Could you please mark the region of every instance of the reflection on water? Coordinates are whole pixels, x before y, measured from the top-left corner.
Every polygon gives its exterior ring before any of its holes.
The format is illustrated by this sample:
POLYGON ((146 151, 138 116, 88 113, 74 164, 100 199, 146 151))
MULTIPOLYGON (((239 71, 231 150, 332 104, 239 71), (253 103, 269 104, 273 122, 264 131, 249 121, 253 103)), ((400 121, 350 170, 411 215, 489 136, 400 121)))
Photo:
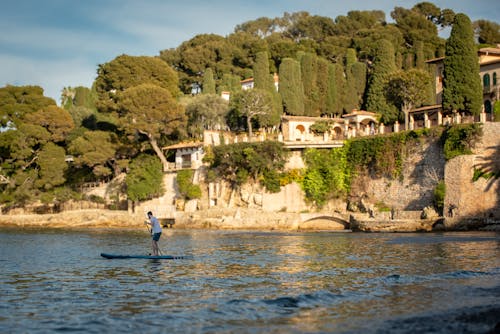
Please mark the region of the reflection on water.
POLYGON ((161 241, 164 253, 176 255, 194 255, 191 260, 102 259, 98 253, 136 254, 147 253, 151 244, 145 231, 90 230, 27 230, 1 229, 0 234, 0 263, 2 270, 0 281, 0 332, 39 332, 56 331, 115 332, 242 332, 385 332, 389 331, 453 333, 458 332, 487 332, 498 323, 500 284, 499 235, 492 233, 418 234, 271 233, 224 231, 195 231, 167 230, 161 241))

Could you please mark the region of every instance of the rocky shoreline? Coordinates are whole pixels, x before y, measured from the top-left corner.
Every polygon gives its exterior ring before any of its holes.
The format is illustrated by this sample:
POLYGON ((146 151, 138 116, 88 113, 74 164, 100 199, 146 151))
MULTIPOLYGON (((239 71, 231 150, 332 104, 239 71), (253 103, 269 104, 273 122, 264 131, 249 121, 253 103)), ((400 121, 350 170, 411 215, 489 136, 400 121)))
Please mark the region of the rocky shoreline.
MULTIPOLYGON (((199 211, 195 213, 178 213, 175 220, 174 228, 181 229, 213 229, 236 230, 285 231, 329 231, 346 232, 350 231, 359 232, 420 232, 443 231, 500 231, 500 221, 484 219, 475 217, 455 219, 446 218, 426 219, 375 219, 351 215, 347 224, 325 219, 316 219, 302 222, 301 213, 273 212, 263 212, 258 210, 242 209, 235 210, 213 210, 199 211)), ((145 217, 141 214, 131 214, 126 211, 116 211, 97 209, 69 211, 56 214, 38 214, 0 215, 0 227, 43 228, 111 228, 142 229, 145 217)))

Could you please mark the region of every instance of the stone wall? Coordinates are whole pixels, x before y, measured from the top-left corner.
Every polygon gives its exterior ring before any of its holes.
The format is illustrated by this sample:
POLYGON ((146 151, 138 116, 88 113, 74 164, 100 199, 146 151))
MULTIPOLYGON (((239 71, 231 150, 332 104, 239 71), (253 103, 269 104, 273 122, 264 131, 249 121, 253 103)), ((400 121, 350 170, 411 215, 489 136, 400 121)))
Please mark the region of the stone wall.
POLYGON ((473 180, 474 170, 481 170, 487 173, 496 173, 500 172, 500 123, 496 123, 488 122, 483 125, 483 134, 480 140, 476 144, 471 155, 465 155, 456 157, 447 162, 445 172, 446 193, 444 207, 444 214, 446 218, 477 217, 500 219, 500 178, 496 178, 492 177, 488 178, 479 177, 476 181, 473 180))
POLYGON ((419 211, 428 206, 433 206, 434 190, 439 181, 443 179, 444 175, 444 166, 445 162, 441 146, 438 143, 438 138, 429 138, 420 140, 414 145, 409 148, 403 167, 402 176, 397 179, 393 179, 385 177, 374 177, 366 174, 360 176, 353 181, 351 194, 359 198, 364 198, 365 201, 374 205, 378 203, 388 207, 397 211, 419 211))

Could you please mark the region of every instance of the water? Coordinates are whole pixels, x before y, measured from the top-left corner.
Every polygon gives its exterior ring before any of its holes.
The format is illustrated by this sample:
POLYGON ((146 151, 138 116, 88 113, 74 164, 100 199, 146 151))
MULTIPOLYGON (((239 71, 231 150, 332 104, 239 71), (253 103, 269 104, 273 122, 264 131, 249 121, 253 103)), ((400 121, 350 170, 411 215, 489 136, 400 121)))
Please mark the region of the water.
POLYGON ((500 235, 492 233, 391 234, 325 233, 268 233, 235 231, 167 230, 161 241, 165 253, 176 255, 193 255, 192 259, 183 260, 105 259, 99 256, 100 252, 123 254, 143 254, 148 252, 150 245, 147 231, 95 230, 19 229, 3 228, 0 232, 0 333, 84 332, 89 333, 134 332, 149 333, 488 333, 500 322, 500 235))

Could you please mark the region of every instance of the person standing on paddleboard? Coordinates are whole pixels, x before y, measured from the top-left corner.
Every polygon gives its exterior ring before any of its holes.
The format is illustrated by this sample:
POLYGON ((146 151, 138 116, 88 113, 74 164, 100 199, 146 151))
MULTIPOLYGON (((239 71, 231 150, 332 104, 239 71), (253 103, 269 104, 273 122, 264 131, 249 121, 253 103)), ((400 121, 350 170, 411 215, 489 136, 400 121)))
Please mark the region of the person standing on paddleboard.
POLYGON ((161 236, 162 230, 161 226, 158 220, 153 214, 150 210, 147 214, 149 221, 145 221, 144 223, 151 226, 152 244, 152 255, 154 256, 158 256, 159 254, 159 247, 158 242, 161 236))

